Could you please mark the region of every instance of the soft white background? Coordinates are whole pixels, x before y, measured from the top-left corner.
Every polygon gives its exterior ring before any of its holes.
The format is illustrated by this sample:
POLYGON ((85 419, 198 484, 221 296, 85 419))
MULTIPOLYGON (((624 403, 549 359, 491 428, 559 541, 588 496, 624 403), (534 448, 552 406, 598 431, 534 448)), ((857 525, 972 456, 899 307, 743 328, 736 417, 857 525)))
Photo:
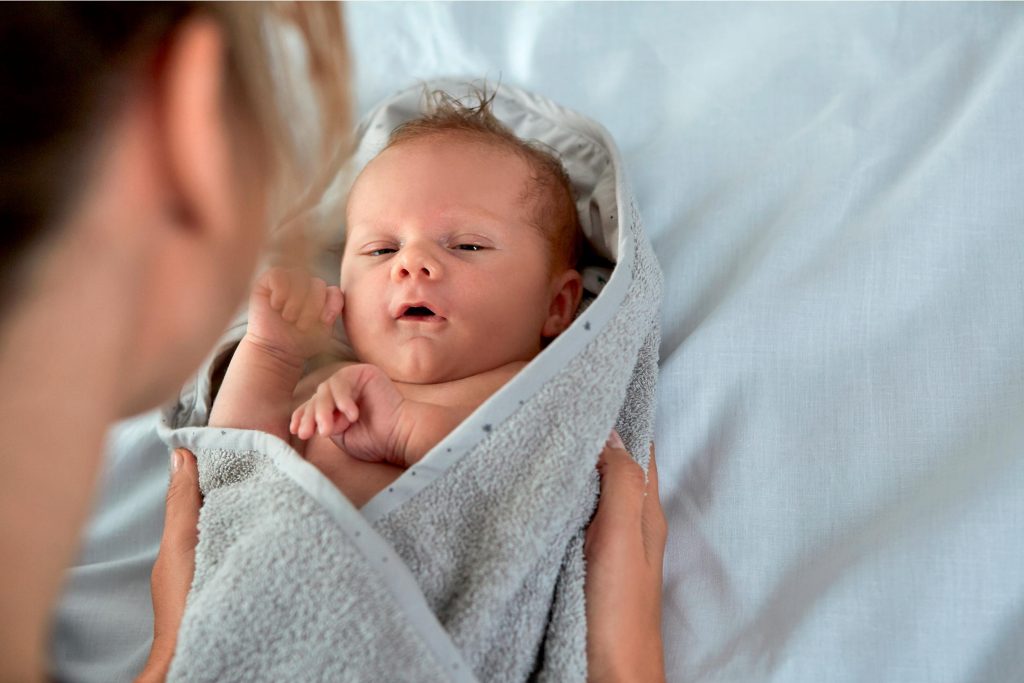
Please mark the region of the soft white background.
MULTIPOLYGON (((1024 352, 1024 6, 984 4, 741 4, 556 3, 356 4, 347 7, 361 111, 414 80, 449 75, 501 80, 540 92, 605 124, 619 144, 666 279, 657 440, 664 504, 672 525, 666 561, 664 632, 669 681, 1004 681, 1024 679, 1024 352)), ((149 439, 145 418, 115 434, 103 500, 59 616, 54 657, 69 677, 103 681, 139 662, 149 618, 146 578, 158 535, 166 457, 149 439)))

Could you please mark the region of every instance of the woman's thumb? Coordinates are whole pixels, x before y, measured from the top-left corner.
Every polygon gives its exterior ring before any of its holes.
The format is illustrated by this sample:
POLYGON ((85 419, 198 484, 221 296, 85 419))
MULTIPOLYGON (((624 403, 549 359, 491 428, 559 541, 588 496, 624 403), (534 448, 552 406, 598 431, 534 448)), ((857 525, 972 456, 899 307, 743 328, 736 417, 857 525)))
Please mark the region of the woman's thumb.
POLYGON ((199 487, 198 470, 194 455, 186 449, 176 449, 171 454, 171 477, 166 498, 165 518, 162 547, 172 551, 187 553, 193 551, 197 543, 199 511, 202 504, 202 499, 199 487))
POLYGON ((198 468, 193 454, 183 448, 171 452, 171 475, 166 498, 164 528, 159 550, 151 574, 151 589, 153 604, 153 643, 147 667, 136 681, 164 680, 174 652, 177 634, 185 609, 188 593, 194 574, 194 558, 198 537, 198 519, 202 501, 198 481, 198 468))

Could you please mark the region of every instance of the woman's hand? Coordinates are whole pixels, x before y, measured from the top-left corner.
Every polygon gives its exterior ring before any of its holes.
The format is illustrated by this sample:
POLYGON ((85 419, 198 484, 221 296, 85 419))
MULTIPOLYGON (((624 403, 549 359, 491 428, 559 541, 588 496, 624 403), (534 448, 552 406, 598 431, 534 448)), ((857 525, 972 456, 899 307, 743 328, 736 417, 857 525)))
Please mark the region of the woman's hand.
POLYGON ((202 502, 198 481, 198 470, 194 456, 188 450, 178 449, 172 453, 172 473, 166 501, 164 530, 157 558, 152 571, 151 584, 154 617, 153 642, 149 658, 135 683, 148 683, 165 680, 175 649, 177 636, 194 573, 199 513, 202 502))
POLYGON ((601 494, 597 512, 586 533, 585 554, 587 562, 586 595, 588 668, 590 682, 641 681, 655 683, 664 681, 664 661, 661 634, 662 569, 667 532, 667 523, 660 503, 654 447, 651 443, 650 463, 646 485, 643 471, 632 459, 614 430, 597 464, 601 477, 601 494))

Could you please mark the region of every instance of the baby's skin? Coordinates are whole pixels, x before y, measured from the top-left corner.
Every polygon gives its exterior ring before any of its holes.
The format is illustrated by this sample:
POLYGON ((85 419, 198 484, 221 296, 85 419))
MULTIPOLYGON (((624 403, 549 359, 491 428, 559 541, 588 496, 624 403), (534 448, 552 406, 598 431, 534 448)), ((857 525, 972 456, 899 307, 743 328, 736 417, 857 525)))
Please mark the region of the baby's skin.
POLYGON ((570 267, 553 269, 549 242, 532 223, 532 206, 523 198, 532 181, 531 169, 518 155, 477 142, 433 137, 388 148, 369 163, 353 187, 347 207, 347 236, 339 289, 296 269, 273 268, 259 277, 249 301, 249 327, 231 361, 211 412, 210 425, 264 430, 285 439, 333 480, 357 507, 362 505, 416 462, 541 351, 543 340, 559 335, 572 321, 581 294, 580 274, 570 267), (327 349, 335 322, 340 316, 359 363, 333 363, 303 376, 306 361, 327 349))

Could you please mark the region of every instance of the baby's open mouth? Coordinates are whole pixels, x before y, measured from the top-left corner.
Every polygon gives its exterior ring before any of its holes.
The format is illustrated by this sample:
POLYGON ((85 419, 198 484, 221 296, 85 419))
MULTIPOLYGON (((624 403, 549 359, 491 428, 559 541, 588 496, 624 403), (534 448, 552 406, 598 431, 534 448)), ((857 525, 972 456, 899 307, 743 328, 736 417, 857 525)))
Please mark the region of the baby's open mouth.
POLYGON ((423 306, 412 306, 407 309, 402 316, 433 316, 434 312, 430 308, 423 306))
POLYGON ((437 315, 431 308, 421 305, 407 307, 403 313, 399 317, 400 320, 416 321, 423 322, 439 322, 446 319, 441 316, 437 315))

